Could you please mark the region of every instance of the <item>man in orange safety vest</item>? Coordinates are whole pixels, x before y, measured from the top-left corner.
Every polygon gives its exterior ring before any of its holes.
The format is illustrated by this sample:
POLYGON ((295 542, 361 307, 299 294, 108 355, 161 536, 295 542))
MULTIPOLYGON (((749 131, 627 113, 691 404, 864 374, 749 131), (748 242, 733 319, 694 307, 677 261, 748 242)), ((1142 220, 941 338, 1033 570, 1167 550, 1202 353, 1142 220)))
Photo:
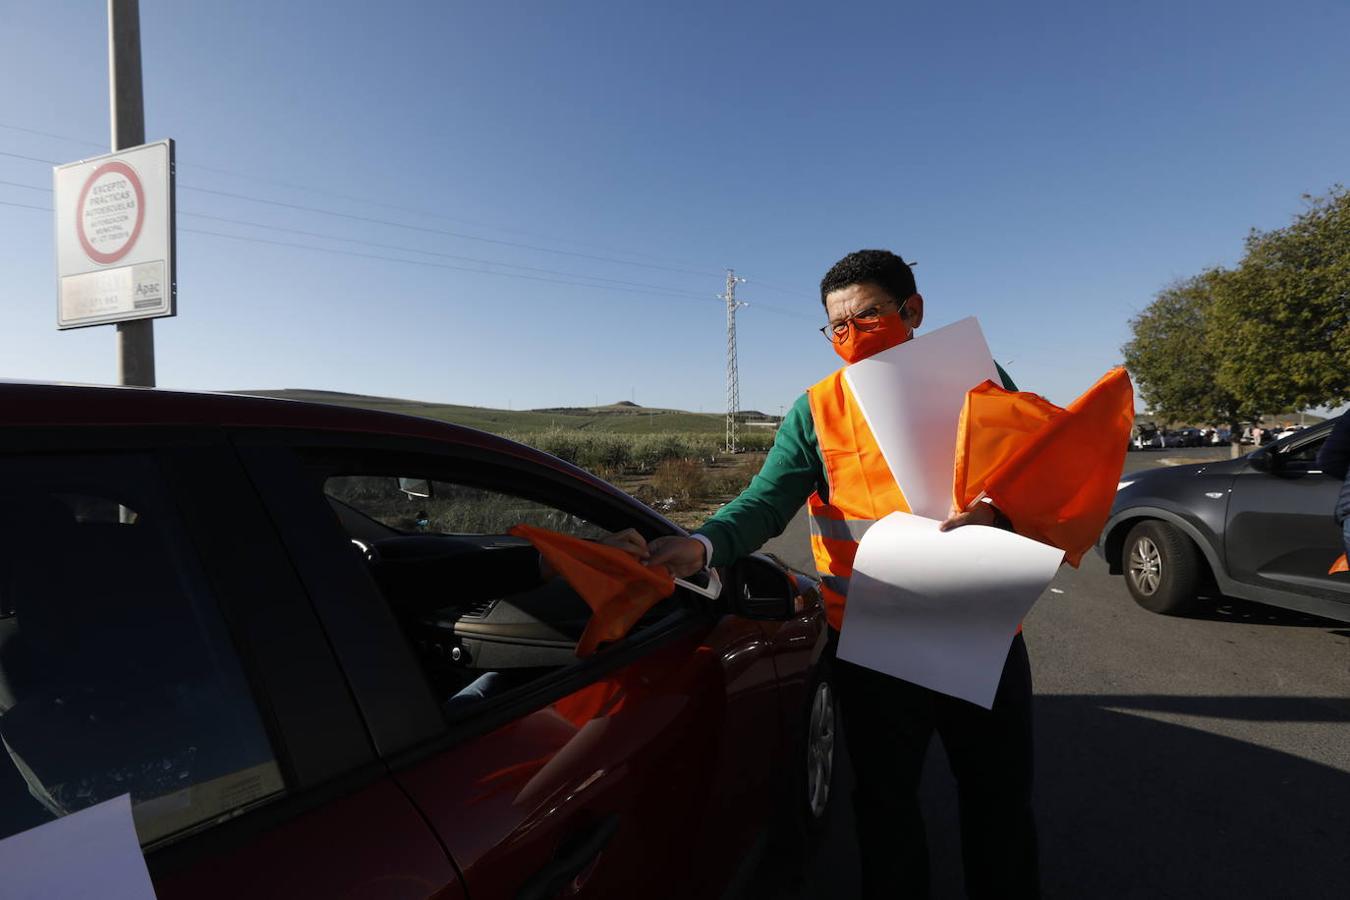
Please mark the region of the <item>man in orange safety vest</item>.
MULTIPOLYGON (((865 897, 927 896, 929 884, 928 852, 917 792, 926 751, 935 730, 940 736, 958 783, 966 890, 971 897, 1031 897, 1039 895, 1037 844, 1031 802, 1032 768, 1031 674, 1021 631, 1013 638, 992 710, 838 659, 832 668, 856 783, 853 801, 865 897)), ((894 511, 909 511, 902 486, 897 484, 840 369, 803 393, 781 424, 774 446, 750 486, 689 537, 661 537, 649 543, 649 563, 664 565, 678 578, 708 565, 726 565, 781 533, 804 503, 808 508, 812 548, 834 643, 844 620, 853 561, 862 537, 873 523, 894 511)), ((821 330, 846 365, 907 341, 922 322, 925 308, 908 264, 888 250, 863 250, 845 256, 825 274, 819 289, 828 322, 821 330)), ((943 530, 968 524, 1012 526, 990 503, 976 503, 970 510, 953 510, 943 530)))

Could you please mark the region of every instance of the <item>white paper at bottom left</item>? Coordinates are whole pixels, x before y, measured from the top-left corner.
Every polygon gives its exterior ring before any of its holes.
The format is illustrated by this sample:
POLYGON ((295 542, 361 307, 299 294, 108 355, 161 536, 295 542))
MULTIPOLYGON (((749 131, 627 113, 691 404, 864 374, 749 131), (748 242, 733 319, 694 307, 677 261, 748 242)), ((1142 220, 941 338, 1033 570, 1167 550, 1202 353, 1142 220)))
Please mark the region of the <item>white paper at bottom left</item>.
POLYGON ((123 795, 0 840, 0 896, 9 900, 155 900, 155 895, 135 830, 129 795, 123 795))

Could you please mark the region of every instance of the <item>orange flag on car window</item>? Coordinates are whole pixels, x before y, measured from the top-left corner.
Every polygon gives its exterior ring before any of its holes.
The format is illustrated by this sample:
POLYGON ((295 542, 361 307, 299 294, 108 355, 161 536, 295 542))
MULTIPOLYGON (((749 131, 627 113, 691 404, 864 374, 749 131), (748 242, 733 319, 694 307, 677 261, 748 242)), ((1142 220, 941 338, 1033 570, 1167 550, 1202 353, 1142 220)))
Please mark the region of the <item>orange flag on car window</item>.
POLYGON ((528 540, 592 609, 592 616, 578 643, 575 655, 582 657, 593 655, 601 642, 622 639, 642 616, 660 600, 671 595, 675 587, 673 578, 664 567, 644 565, 622 550, 548 530, 526 525, 516 525, 507 533, 528 540))
POLYGON ((1347 554, 1342 554, 1333 564, 1328 573, 1333 575, 1346 572, 1350 572, 1350 562, 1347 561, 1347 554))
POLYGON ((1008 391, 988 381, 968 392, 959 423, 954 478, 954 500, 958 509, 966 509, 983 494, 1008 518, 1018 533, 1064 550, 1069 564, 1077 566, 1083 554, 1093 546, 1108 518, 1121 472, 1134 417, 1132 386, 1124 368, 1114 368, 1065 410, 1031 393, 1008 391))

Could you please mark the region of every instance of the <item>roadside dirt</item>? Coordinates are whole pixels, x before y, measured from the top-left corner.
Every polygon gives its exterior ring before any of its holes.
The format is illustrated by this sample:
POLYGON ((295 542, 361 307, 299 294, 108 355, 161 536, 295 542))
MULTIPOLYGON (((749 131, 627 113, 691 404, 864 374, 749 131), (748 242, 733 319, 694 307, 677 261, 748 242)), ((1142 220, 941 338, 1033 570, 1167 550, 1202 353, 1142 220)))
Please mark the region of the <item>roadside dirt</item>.
POLYGON ((736 454, 720 454, 712 459, 696 461, 683 460, 660 464, 654 472, 614 474, 608 478, 614 484, 683 527, 691 529, 699 525, 742 491, 758 471, 767 455, 763 452, 747 452, 736 454))

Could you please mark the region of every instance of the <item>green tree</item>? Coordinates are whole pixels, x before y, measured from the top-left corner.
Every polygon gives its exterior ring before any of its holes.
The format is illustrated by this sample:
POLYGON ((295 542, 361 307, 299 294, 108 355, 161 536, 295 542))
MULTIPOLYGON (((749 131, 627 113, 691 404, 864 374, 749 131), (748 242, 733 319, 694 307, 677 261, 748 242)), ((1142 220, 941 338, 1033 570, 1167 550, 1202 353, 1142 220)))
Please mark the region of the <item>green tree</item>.
POLYGON ((1304 196, 1308 206, 1288 227, 1265 232, 1253 230, 1247 239, 1244 257, 1235 270, 1221 273, 1212 285, 1213 300, 1206 318, 1206 345, 1217 349, 1217 385, 1251 408, 1274 409, 1340 405, 1350 399, 1350 192, 1338 185, 1323 197, 1304 196))
POLYGON ((1125 361, 1149 409, 1164 420, 1227 424, 1236 434, 1243 423, 1254 419, 1253 407, 1219 385, 1216 374, 1221 364, 1220 355, 1205 337, 1212 332, 1209 323, 1215 301, 1215 288, 1226 273, 1216 269, 1172 284, 1159 292, 1153 302, 1129 323, 1134 337, 1122 348, 1125 361))

